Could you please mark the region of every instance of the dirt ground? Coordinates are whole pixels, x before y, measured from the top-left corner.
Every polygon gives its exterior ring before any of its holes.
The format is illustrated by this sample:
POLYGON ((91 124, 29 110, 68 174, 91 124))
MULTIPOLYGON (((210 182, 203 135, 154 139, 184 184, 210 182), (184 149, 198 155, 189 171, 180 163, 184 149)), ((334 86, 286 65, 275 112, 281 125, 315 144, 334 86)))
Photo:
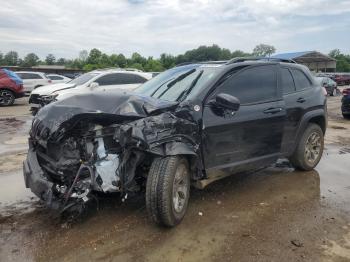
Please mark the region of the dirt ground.
POLYGON ((37 199, 24 185, 21 167, 26 154, 26 140, 31 121, 26 99, 19 100, 14 107, 0 108, 0 261, 350 261, 350 121, 342 118, 340 112, 340 96, 328 98, 329 120, 324 155, 316 170, 308 172, 298 172, 281 164, 250 175, 235 175, 209 185, 205 190, 192 190, 188 211, 183 223, 172 229, 161 228, 148 221, 146 214, 144 197, 134 197, 123 203, 115 195, 108 196, 100 201, 99 209, 93 208, 81 221, 71 224, 59 220, 56 214, 52 213, 40 204, 37 199))

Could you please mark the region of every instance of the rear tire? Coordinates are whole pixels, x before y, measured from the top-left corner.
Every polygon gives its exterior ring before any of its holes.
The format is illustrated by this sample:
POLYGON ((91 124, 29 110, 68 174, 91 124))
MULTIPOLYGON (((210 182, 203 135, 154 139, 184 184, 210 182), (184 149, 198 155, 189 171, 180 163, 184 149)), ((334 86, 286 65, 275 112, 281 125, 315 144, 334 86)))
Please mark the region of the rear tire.
POLYGON ((10 106, 14 104, 15 100, 15 96, 13 92, 9 90, 5 89, 1 90, 0 91, 0 106, 10 106))
POLYGON ((313 169, 319 162, 322 156, 323 151, 324 147, 324 137, 323 132, 319 125, 311 123, 307 127, 304 132, 299 141, 295 151, 289 160, 294 167, 301 170, 308 171, 313 169))
POLYGON ((170 156, 162 158, 158 158, 154 160, 148 175, 146 189, 146 205, 149 216, 155 223, 166 226, 172 227, 180 223, 185 215, 187 209, 190 191, 190 174, 187 160, 183 157, 179 156, 170 156))

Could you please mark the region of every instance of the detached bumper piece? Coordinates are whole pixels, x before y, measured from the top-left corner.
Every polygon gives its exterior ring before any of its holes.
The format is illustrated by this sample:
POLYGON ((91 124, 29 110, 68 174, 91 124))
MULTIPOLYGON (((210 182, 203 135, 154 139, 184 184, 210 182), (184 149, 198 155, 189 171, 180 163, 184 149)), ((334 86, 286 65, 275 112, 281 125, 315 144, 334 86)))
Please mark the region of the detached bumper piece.
POLYGON ((54 209, 58 209, 59 207, 58 203, 53 200, 54 196, 53 195, 53 183, 47 180, 45 176, 43 171, 40 166, 35 152, 31 149, 29 149, 27 157, 23 164, 23 170, 25 185, 26 187, 31 189, 32 192, 42 200, 50 207, 54 209))

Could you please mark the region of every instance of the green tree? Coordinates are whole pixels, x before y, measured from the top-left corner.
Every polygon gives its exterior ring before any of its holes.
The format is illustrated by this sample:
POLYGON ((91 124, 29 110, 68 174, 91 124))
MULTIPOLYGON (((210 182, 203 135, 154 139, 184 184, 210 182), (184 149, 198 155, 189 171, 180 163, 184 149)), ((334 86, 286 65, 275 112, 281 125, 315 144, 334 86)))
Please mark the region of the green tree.
POLYGON ((144 67, 144 70, 148 72, 160 72, 164 70, 164 68, 161 62, 161 61, 153 59, 152 57, 149 57, 144 67))
POLYGON ((102 53, 99 60, 99 64, 98 62, 100 68, 109 67, 107 66, 112 66, 112 64, 110 62, 109 56, 107 54, 103 53, 102 53))
POLYGON ((341 54, 340 50, 338 49, 334 49, 330 51, 329 54, 330 57, 335 58, 339 57, 341 54))
POLYGON ((229 49, 223 48, 220 53, 220 55, 219 59, 222 60, 229 60, 232 56, 231 51, 229 49))
POLYGON ((4 63, 3 58, 4 60, 3 54, 4 53, 0 52, 0 65, 4 65, 4 63))
POLYGON ((39 57, 34 53, 30 53, 26 55, 23 60, 23 66, 31 67, 37 65, 39 62, 39 57))
POLYGON ((350 72, 350 64, 348 60, 346 58, 342 57, 343 58, 338 58, 336 64, 336 70, 339 72, 350 72))
POLYGON ((268 56, 269 58, 274 52, 275 54, 276 50, 274 46, 265 44, 258 44, 253 50, 253 55, 256 56, 260 57, 264 57, 268 56))
POLYGON ((117 57, 117 64, 120 65, 118 66, 122 68, 126 67, 127 63, 127 59, 126 58, 123 54, 119 54, 117 57))
POLYGON ((145 65, 147 61, 147 59, 141 56, 139 53, 135 52, 134 52, 131 57, 131 64, 138 64, 145 65))
POLYGON ((350 55, 346 55, 342 53, 341 52, 339 49, 334 49, 330 51, 329 56, 336 59, 336 70, 339 72, 350 72, 350 55))
POLYGON ((134 63, 132 64, 128 67, 137 69, 141 70, 144 70, 143 66, 141 65, 143 64, 138 63, 134 63))
POLYGON ((90 49, 89 55, 87 59, 87 63, 90 64, 99 64, 100 59, 102 55, 102 52, 99 50, 95 48, 94 47, 91 51, 90 49))
POLYGON ((58 65, 66 65, 67 64, 67 60, 64 58, 59 58, 56 63, 58 65))
POLYGON ((246 53, 244 51, 238 50, 236 50, 231 53, 231 58, 242 57, 252 56, 250 55, 252 54, 246 53))
POLYGON ((19 60, 18 53, 15 51, 9 51, 9 52, 5 54, 4 59, 3 58, 4 65, 13 66, 19 65, 18 64, 18 58, 19 60))
POLYGON ((174 66, 175 66, 176 62, 176 60, 174 56, 173 55, 162 53, 164 54, 161 54, 160 58, 160 62, 164 68, 168 69, 174 66))
POLYGON ((46 64, 49 65, 54 65, 56 60, 55 56, 52 54, 48 54, 45 59, 46 64))

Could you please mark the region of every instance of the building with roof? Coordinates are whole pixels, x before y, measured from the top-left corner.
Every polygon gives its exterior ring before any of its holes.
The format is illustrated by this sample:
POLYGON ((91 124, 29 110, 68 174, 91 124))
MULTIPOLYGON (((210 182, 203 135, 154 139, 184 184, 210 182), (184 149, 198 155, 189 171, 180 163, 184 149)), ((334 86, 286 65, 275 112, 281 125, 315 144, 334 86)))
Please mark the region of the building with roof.
POLYGON ((336 61, 334 58, 330 57, 329 56, 316 51, 305 51, 301 52, 285 53, 277 54, 270 57, 272 58, 291 59, 300 64, 302 64, 308 67, 311 71, 320 72, 335 72, 336 70, 336 61))

